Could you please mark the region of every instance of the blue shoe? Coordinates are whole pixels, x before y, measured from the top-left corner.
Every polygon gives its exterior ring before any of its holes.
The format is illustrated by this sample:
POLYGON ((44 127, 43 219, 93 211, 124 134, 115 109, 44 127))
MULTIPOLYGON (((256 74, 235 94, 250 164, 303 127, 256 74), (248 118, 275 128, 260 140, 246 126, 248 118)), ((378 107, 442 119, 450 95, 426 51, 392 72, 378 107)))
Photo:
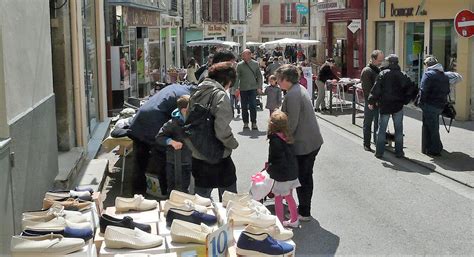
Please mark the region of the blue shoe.
POLYGON ((80 229, 67 227, 63 230, 39 231, 35 230, 26 230, 21 233, 22 236, 37 236, 49 234, 60 234, 68 238, 81 238, 85 240, 86 241, 92 238, 93 236, 93 230, 90 228, 84 228, 80 229))
POLYGON ((167 214, 166 218, 166 222, 168 227, 171 227, 172 223, 174 219, 177 219, 185 221, 196 224, 200 224, 203 223, 209 226, 214 225, 217 221, 217 220, 216 216, 211 215, 203 213, 193 210, 190 211, 182 210, 174 208, 170 208, 167 214))
POLYGON ((293 246, 287 243, 275 240, 269 235, 265 233, 263 234, 253 234, 246 231, 243 231, 240 236, 237 243, 237 255, 248 256, 284 256, 287 254, 292 254, 294 250, 293 246))

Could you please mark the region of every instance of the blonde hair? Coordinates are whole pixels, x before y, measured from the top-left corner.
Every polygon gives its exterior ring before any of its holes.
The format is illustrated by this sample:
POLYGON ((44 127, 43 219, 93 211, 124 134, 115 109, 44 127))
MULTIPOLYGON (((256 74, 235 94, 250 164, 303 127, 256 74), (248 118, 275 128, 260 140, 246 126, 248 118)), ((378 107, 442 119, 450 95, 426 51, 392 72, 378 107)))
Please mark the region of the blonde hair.
POLYGON ((178 98, 177 103, 177 108, 180 110, 184 108, 187 108, 189 103, 190 96, 188 95, 182 95, 182 96, 178 98))
POLYGON ((272 114, 269 121, 268 126, 268 132, 267 130, 268 135, 276 133, 283 133, 287 139, 288 144, 289 143, 293 143, 293 139, 289 132, 288 117, 285 113, 279 110, 275 110, 272 114))

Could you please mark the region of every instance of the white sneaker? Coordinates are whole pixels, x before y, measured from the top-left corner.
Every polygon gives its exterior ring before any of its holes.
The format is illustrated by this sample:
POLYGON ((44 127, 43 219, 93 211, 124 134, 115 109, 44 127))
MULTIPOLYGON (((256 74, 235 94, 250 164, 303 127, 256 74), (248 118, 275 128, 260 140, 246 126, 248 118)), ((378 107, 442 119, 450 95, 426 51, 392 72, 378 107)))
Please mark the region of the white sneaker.
POLYGON ((65 238, 61 235, 55 234, 48 234, 50 235, 36 236, 12 236, 11 245, 11 252, 14 254, 28 254, 32 256, 47 255, 47 256, 56 255, 65 255, 82 249, 85 244, 84 240, 79 238, 65 238))
POLYGON ((229 201, 239 201, 237 200, 245 201, 249 201, 253 198, 247 193, 235 193, 228 191, 224 191, 222 198, 222 203, 224 207, 226 207, 229 201))
POLYGON ((141 211, 145 211, 150 210, 156 208, 158 204, 156 200, 149 200, 145 199, 142 195, 138 194, 134 194, 134 198, 130 198, 116 197, 115 202, 115 207, 117 212, 124 212, 132 210, 141 211))
POLYGON ((230 220, 234 220, 233 221, 234 226, 247 225, 252 225, 264 228, 271 226, 275 224, 276 224, 276 217, 273 215, 269 215, 257 212, 254 212, 248 215, 237 213, 233 207, 228 213, 227 217, 228 223, 230 220))
POLYGON ((297 228, 299 227, 299 220, 297 219, 296 221, 292 222, 289 220, 283 221, 282 223, 284 227, 288 227, 297 228))
POLYGON ((176 219, 172 222, 170 234, 173 242, 178 243, 190 243, 205 244, 207 236, 214 231, 212 228, 202 223, 200 225, 176 219))
POLYGON ((165 203, 163 211, 165 216, 166 216, 170 208, 173 208, 188 211, 195 210, 202 213, 207 213, 207 207, 200 205, 195 204, 190 200, 186 199, 185 201, 184 199, 184 203, 177 203, 170 200, 167 200, 165 203))
POLYGON ((259 202, 254 200, 246 201, 234 201, 230 200, 227 204, 227 210, 229 210, 232 208, 236 209, 240 209, 245 210, 245 208, 246 208, 257 211, 264 214, 271 215, 271 213, 264 205, 259 202))
POLYGON ((145 249, 152 248, 160 246, 163 242, 163 238, 161 236, 148 233, 141 230, 137 228, 133 229, 119 227, 113 226, 107 226, 104 236, 106 247, 115 249, 120 248, 145 249))
POLYGON ((189 200, 193 202, 195 204, 208 207, 209 206, 211 206, 211 199, 202 197, 197 194, 193 195, 188 194, 176 190, 172 190, 170 194, 169 200, 170 200, 176 203, 184 203, 184 200, 189 200))
POLYGON ((244 230, 253 234, 260 234, 264 233, 268 234, 272 237, 277 240, 283 241, 290 240, 293 236, 293 232, 281 226, 281 224, 277 222, 275 225, 270 226, 266 228, 263 228, 251 225, 246 226, 244 230))
POLYGON ((63 230, 67 227, 80 229, 87 228, 91 228, 91 222, 74 223, 69 221, 63 217, 55 217, 47 221, 45 220, 26 219, 22 219, 22 226, 23 230, 47 231, 52 231, 63 230))
POLYGON ((74 223, 78 223, 89 222, 90 220, 88 215, 85 215, 80 212, 76 211, 70 211, 64 210, 64 206, 56 203, 48 209, 42 211, 38 211, 24 212, 22 215, 22 220, 28 220, 40 222, 46 222, 56 217, 63 217, 67 220, 74 223))

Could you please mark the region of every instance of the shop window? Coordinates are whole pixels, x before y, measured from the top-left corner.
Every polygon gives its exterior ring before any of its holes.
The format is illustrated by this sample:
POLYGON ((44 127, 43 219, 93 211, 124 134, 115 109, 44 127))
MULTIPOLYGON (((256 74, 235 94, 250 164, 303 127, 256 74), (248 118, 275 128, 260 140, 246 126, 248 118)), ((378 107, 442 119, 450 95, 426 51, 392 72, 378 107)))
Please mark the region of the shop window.
POLYGON ((425 45, 424 36, 424 22, 406 22, 405 25, 405 31, 404 50, 405 54, 404 69, 408 76, 418 85, 423 74, 423 69, 424 49, 425 45))
POLYGON ((456 71, 457 53, 457 41, 458 37, 454 31, 454 27, 453 20, 437 20, 435 21, 431 21, 430 53, 436 57, 441 64, 442 64, 446 71, 456 71))
POLYGON ((393 22, 376 22, 376 48, 383 51, 385 55, 395 53, 395 23, 393 22))

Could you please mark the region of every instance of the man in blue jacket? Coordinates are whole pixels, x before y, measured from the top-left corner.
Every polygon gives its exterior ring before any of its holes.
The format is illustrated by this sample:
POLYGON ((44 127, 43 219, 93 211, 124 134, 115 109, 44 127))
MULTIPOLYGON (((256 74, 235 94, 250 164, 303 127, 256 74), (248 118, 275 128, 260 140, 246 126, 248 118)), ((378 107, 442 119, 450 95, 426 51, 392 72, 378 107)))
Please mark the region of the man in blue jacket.
POLYGON ((141 106, 131 123, 130 128, 129 136, 134 142, 134 174, 133 185, 135 193, 144 193, 146 190, 146 180, 145 173, 150 165, 151 171, 158 175, 162 195, 167 195, 166 166, 166 149, 160 146, 155 143, 155 137, 163 126, 171 117, 172 112, 177 108, 177 99, 181 96, 186 95, 190 95, 192 86, 186 85, 173 84, 166 87, 150 98, 145 104, 141 106))

